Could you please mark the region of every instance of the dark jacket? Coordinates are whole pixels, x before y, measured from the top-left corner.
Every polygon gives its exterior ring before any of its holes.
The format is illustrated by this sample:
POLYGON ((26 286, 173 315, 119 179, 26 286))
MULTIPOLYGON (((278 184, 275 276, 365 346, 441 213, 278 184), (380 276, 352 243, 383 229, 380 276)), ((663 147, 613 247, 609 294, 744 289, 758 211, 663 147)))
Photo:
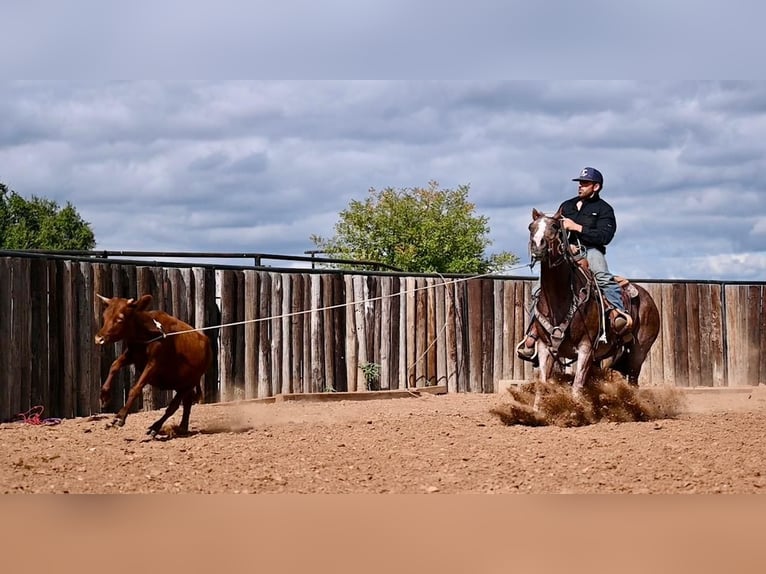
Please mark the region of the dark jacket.
POLYGON ((577 210, 578 196, 561 203, 560 208, 562 215, 583 226, 582 232, 569 232, 570 243, 576 243, 578 239, 584 246, 596 248, 603 253, 606 253, 606 245, 610 243, 616 231, 616 222, 613 207, 597 195, 583 201, 581 209, 577 210))

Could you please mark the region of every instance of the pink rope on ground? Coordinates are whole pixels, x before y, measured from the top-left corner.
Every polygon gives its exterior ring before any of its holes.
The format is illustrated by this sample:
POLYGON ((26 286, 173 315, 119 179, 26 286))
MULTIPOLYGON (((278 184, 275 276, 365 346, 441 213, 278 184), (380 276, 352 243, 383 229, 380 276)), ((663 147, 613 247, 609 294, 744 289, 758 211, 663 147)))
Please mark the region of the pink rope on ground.
POLYGON ((14 418, 20 420, 15 420, 12 422, 20 422, 33 425, 55 425, 61 423, 63 419, 57 418, 48 418, 42 419, 41 416, 44 410, 43 405, 39 405, 32 408, 26 412, 17 414, 14 418))

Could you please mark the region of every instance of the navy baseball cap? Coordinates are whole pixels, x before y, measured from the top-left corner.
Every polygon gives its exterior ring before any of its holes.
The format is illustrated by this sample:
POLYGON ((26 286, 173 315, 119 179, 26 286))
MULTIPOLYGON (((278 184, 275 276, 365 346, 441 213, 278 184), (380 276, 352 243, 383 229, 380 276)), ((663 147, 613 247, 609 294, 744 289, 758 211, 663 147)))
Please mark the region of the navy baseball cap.
POLYGON ((603 185, 603 177, 600 171, 592 167, 584 167, 581 171, 578 177, 574 178, 572 181, 586 181, 598 183, 603 185))

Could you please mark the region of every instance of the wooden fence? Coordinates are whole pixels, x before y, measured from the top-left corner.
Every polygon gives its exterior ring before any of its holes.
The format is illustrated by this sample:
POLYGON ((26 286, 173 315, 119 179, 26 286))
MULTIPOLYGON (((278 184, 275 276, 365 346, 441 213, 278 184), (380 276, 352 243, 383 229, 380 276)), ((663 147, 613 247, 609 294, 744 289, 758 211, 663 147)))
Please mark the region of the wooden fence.
MULTIPOLYGON (((0 421, 41 404, 46 416, 82 416, 99 412, 99 388, 122 345, 99 349, 93 339, 100 325, 102 304, 94 294, 129 297, 151 292, 155 308, 162 309, 205 331, 214 345, 216 360, 205 378, 206 402, 273 396, 280 393, 389 389, 445 384, 450 392, 494 392, 501 379, 529 379, 534 375, 530 364, 515 358, 515 344, 523 335, 533 280, 509 278, 448 278, 304 270, 291 272, 233 268, 145 266, 115 262, 99 263, 40 258, 0 257, 0 421), (368 381, 372 364, 378 371, 378 378, 368 381)), ((640 385, 731 386, 766 384, 766 284, 641 282, 653 296, 662 314, 662 330, 641 375, 640 385)), ((124 371, 115 382, 113 409, 122 405, 136 373, 124 371)), ((169 393, 147 391, 139 408, 161 408, 169 399, 169 393)))

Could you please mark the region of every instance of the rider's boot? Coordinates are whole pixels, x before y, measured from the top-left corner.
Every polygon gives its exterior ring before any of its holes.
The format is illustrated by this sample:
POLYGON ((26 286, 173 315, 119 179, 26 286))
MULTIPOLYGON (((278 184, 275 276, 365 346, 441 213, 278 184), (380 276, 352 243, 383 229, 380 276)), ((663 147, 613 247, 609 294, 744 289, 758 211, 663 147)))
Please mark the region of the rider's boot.
POLYGON ((532 323, 524 340, 523 340, 517 345, 516 350, 517 355, 520 359, 536 363, 537 355, 537 349, 536 344, 538 337, 537 331, 535 323, 532 323))
POLYGON ((609 314, 611 324, 613 329, 616 334, 621 336, 625 335, 629 332, 633 322, 631 316, 625 312, 615 308, 612 308, 609 314))

